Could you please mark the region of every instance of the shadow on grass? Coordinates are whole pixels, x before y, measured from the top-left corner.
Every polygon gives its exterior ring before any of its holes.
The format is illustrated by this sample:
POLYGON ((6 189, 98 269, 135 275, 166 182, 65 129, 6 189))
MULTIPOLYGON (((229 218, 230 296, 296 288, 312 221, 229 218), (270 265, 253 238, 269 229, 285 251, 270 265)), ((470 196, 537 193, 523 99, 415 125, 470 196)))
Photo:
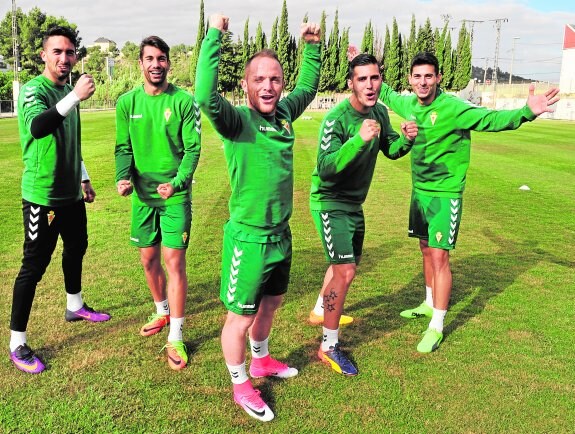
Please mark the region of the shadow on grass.
MULTIPOLYGON (((552 263, 570 268, 575 266, 573 262, 567 261, 534 246, 533 240, 513 241, 495 234, 489 229, 484 229, 483 234, 500 249, 495 254, 478 254, 465 257, 452 259, 453 287, 444 338, 448 336, 484 310, 489 301, 514 283, 518 277, 541 262, 552 263)), ((406 326, 409 321, 400 317, 399 312, 404 309, 417 306, 425 296, 423 275, 421 271, 397 292, 376 295, 345 306, 344 312, 355 317, 354 323, 345 327, 344 341, 351 350, 358 344, 365 343, 381 338, 383 333, 388 333, 406 326)), ((298 251, 301 262, 307 265, 301 272, 306 278, 303 288, 316 288, 325 271, 325 264, 321 260, 317 251, 298 251)), ((397 243, 390 242, 371 249, 362 261, 359 273, 363 274, 375 270, 382 261, 391 257, 397 243)), ((317 360, 316 353, 322 328, 318 328, 318 338, 305 342, 291 352, 287 359, 299 363, 299 368, 317 360)), ((307 296, 301 288, 295 288, 290 297, 300 297, 307 296)), ((422 331, 427 327, 428 319, 424 319, 421 324, 422 331)), ((381 285, 385 288, 385 280, 381 285)), ((385 279, 385 272, 381 275, 385 279)))

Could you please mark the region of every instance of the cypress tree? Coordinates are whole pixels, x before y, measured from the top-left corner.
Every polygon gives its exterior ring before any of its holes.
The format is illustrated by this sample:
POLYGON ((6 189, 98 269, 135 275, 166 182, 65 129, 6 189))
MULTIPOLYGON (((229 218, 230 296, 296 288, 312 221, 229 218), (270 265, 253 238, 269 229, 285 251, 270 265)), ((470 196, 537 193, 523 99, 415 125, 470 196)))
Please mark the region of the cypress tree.
POLYGON ((278 18, 276 17, 272 25, 271 36, 269 48, 277 52, 278 48, 278 18))
POLYGON ((334 90, 336 78, 337 70, 339 46, 339 34, 338 11, 336 10, 333 26, 329 38, 326 50, 326 56, 323 60, 322 65, 322 71, 319 88, 323 90, 334 90))
POLYGON ((339 44, 339 56, 337 66, 338 68, 335 81, 335 90, 339 92, 344 91, 347 87, 347 75, 349 66, 349 62, 347 56, 347 50, 349 46, 349 28, 345 28, 342 33, 339 44))
POLYGON ((286 0, 284 0, 280 17, 277 40, 278 44, 277 52, 279 60, 284 72, 284 77, 286 88, 290 91, 293 87, 293 79, 294 55, 296 54, 291 51, 291 45, 292 37, 289 32, 288 23, 288 14, 286 0))
POLYGON ((255 41, 254 53, 266 48, 267 45, 265 33, 264 34, 261 22, 259 22, 257 27, 255 41))
POLYGON ((435 44, 433 38, 433 31, 431 25, 430 19, 428 17, 424 26, 420 28, 417 38, 417 44, 418 52, 422 52, 424 51, 434 53, 435 51, 435 44))
POLYGON ((204 36, 206 32, 205 26, 204 7, 204 2, 205 1, 201 0, 200 5, 200 13, 199 18, 198 29, 195 46, 194 46, 190 60, 190 80, 192 91, 194 90, 195 83, 197 64, 199 53, 204 36))
POLYGON ((400 59, 401 51, 400 39, 397 22, 394 16, 390 45, 388 50, 389 54, 386 58, 387 62, 385 70, 385 80, 388 85, 395 90, 399 92, 401 85, 400 81, 401 67, 400 59))
POLYGON ((451 89, 452 84, 453 80, 453 55, 452 50, 451 35, 449 31, 446 36, 445 43, 444 56, 442 74, 443 74, 442 85, 443 89, 451 89))

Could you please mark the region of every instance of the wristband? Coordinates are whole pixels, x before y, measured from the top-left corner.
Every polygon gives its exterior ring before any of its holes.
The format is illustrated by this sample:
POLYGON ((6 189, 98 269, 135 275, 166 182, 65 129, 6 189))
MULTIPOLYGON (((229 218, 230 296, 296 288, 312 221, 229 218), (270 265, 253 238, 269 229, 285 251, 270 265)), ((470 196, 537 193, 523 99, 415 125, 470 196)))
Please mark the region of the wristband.
POLYGON ((60 115, 65 117, 69 115, 72 110, 80 103, 80 100, 73 90, 56 104, 56 109, 60 115))
POLYGON ((90 181, 90 179, 84 163, 85 162, 81 161, 81 176, 82 182, 86 182, 90 181))

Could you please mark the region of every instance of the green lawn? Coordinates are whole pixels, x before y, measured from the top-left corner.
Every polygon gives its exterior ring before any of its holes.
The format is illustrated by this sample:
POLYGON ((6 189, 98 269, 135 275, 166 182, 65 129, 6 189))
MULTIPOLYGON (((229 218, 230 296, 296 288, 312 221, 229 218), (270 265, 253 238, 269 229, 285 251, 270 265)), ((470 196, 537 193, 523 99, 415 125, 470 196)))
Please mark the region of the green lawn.
MULTIPOLYGON (((94 204, 88 205, 90 246, 84 262, 84 298, 91 305, 111 311, 113 319, 100 325, 64 322, 65 296, 60 265, 60 245, 37 291, 28 330, 29 343, 47 363, 49 370, 35 377, 13 369, 8 357, 9 327, 12 287, 21 259, 22 233, 20 203, 21 161, 16 119, 0 119, 0 218, 1 302, 0 371, 0 432, 36 433, 108 432, 165 433, 202 432, 347 433, 572 432, 575 415, 574 313, 575 225, 575 123, 538 120, 512 132, 474 134, 464 213, 457 250, 452 255, 454 289, 442 347, 431 355, 420 355, 415 349, 427 321, 401 319, 397 313, 422 301, 424 290, 418 242, 406 237, 410 184, 409 160, 380 159, 365 209, 367 225, 363 262, 347 299, 345 311, 357 320, 341 331, 342 341, 359 365, 360 375, 352 379, 340 376, 315 360, 321 329, 305 324, 308 313, 313 306, 327 265, 307 207, 321 113, 308 113, 311 119, 296 122, 295 169, 295 204, 292 222, 294 258, 290 288, 270 339, 271 354, 300 369, 300 376, 286 381, 255 380, 277 416, 269 425, 251 419, 233 403, 229 377, 221 354, 219 336, 225 312, 218 298, 221 228, 227 217, 228 184, 222 147, 207 121, 203 125, 203 147, 194 187, 194 217, 187 266, 190 284, 184 336, 191 351, 189 367, 179 372, 170 371, 161 350, 167 334, 142 339, 138 329, 154 308, 143 277, 137 250, 129 245, 130 200, 117 196, 113 180, 114 113, 83 113, 83 155, 98 195, 94 204), (525 183, 532 191, 518 190, 525 183)), ((397 129, 399 118, 391 117, 397 129)))

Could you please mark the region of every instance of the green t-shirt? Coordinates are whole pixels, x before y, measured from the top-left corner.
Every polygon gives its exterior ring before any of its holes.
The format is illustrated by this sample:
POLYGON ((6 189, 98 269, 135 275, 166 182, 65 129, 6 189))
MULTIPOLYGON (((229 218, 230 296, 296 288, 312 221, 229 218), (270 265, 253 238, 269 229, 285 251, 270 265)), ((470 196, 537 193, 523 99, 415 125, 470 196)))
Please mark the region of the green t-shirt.
POLYGON ((136 194, 132 199, 137 203, 142 203, 152 207, 180 203, 191 199, 191 181, 200 156, 201 127, 200 110, 191 94, 171 84, 164 93, 157 95, 148 95, 142 85, 119 97, 116 107, 116 147, 115 151, 116 171, 116 181, 131 179, 136 194), (156 190, 161 183, 171 183, 175 191, 174 195, 166 200, 162 199, 156 190))
POLYGON ((354 109, 348 98, 327 113, 323 120, 320 130, 317 160, 317 164, 312 174, 312 182, 310 204, 312 210, 336 210, 355 211, 360 210, 369 190, 379 151, 383 152, 387 158, 396 159, 408 153, 412 144, 404 137, 397 134, 391 127, 387 108, 378 102, 369 113, 363 114, 354 109), (374 119, 381 125, 381 132, 378 138, 365 143, 359 134, 364 119, 374 119))
POLYGON ((415 94, 403 96, 395 92, 384 83, 380 95, 383 102, 404 119, 417 121, 418 133, 411 152, 412 181, 414 190, 419 193, 438 197, 461 196, 465 188, 466 176, 470 161, 471 130, 493 132, 516 129, 524 122, 533 121, 536 117, 527 106, 516 110, 492 110, 474 105, 466 101, 443 92, 438 88, 438 93, 434 101, 428 105, 421 105, 415 94))
POLYGON ((294 134, 292 122, 300 116, 315 96, 319 79, 320 59, 319 45, 306 44, 300 73, 295 89, 278 103, 275 115, 266 117, 246 106, 234 107, 217 92, 217 77, 222 34, 218 29, 210 28, 202 44, 199 56, 196 83, 196 97, 200 106, 223 141, 231 190, 229 205, 231 226, 251 236, 246 241, 273 241, 287 229, 293 206, 293 156, 294 134))
POLYGON ((76 202, 82 198, 81 179, 81 169, 80 120, 78 107, 73 110, 53 133, 39 139, 33 137, 30 130, 32 122, 36 117, 48 109, 52 108, 72 90, 71 85, 59 86, 41 75, 31 80, 23 86, 20 92, 18 102, 18 120, 24 167, 22 179, 22 198, 36 204, 48 206, 63 206, 76 202))

